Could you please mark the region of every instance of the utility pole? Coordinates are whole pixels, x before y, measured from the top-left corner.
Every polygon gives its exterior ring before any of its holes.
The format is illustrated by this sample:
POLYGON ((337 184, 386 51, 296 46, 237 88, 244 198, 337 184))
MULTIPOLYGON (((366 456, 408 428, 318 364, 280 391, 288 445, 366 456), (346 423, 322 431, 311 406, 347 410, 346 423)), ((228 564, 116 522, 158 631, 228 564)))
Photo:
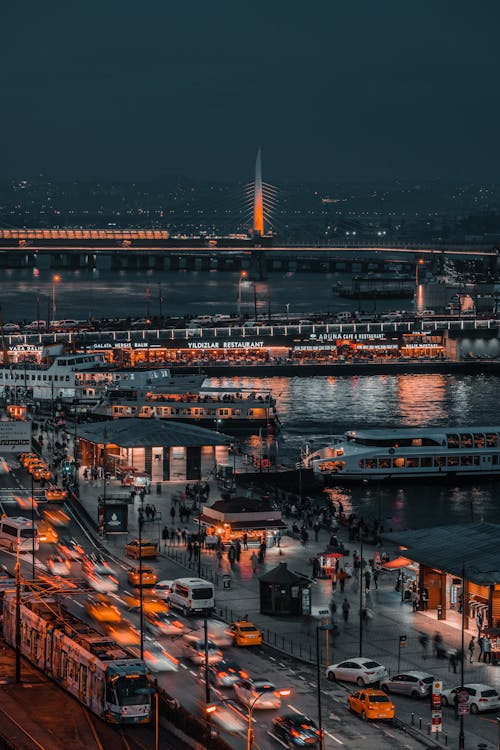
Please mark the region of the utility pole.
POLYGON ((359 657, 362 657, 363 645, 363 560, 364 562, 363 553, 363 542, 364 541, 360 540, 360 556, 359 579, 359 657))
POLYGON ((138 525, 139 533, 139 589, 140 611, 140 658, 143 659, 144 651, 144 619, 143 596, 143 566, 142 562, 143 558, 142 551, 142 532, 144 521, 143 505, 139 507, 138 525))

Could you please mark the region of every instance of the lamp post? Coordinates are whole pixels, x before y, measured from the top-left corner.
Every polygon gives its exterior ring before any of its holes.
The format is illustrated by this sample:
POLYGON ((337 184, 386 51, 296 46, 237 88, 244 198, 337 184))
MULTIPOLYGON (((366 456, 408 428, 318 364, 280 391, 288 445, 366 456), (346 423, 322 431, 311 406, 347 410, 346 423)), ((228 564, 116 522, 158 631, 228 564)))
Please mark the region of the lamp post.
POLYGON ((55 274, 52 279, 52 321, 56 320, 56 289, 57 285, 61 280, 61 275, 55 274))
POLYGON ((320 735, 320 739, 319 750, 324 750, 324 736, 322 720, 321 685, 320 680, 321 676, 320 669, 321 671, 320 655, 319 632, 322 631, 326 631, 328 636, 328 631, 334 630, 331 624, 329 625, 316 625, 316 680, 317 696, 318 718, 318 727, 320 735))
POLYGON ((242 284, 245 280, 247 278, 248 274, 246 270, 241 270, 240 273, 238 283, 238 297, 237 312, 239 317, 241 317, 242 295, 242 284))
POLYGON ((290 303, 287 303, 286 306, 286 319, 287 325, 289 322, 289 313, 290 303))
POLYGON ((20 608, 21 586, 20 566, 19 555, 19 545, 17 548, 15 570, 16 591, 15 612, 16 615, 15 620, 15 683, 21 683, 21 629, 20 608))
MULTIPOLYGON (((248 716, 247 739, 247 750, 251 750, 253 741, 252 720, 253 722, 253 711, 255 706, 263 694, 259 694, 250 704, 248 707, 248 716)), ((287 689, 276 691, 276 694, 282 697, 285 697, 291 695, 291 690, 287 689)))
POLYGON ((106 538, 105 534, 106 516, 106 505, 107 497, 106 499, 107 485, 106 475, 107 453, 107 429, 105 425, 104 432, 103 455, 103 495, 102 499, 103 519, 103 538, 106 538))
POLYGON ((34 511, 34 482, 33 473, 31 473, 31 515, 32 537, 32 580, 35 581, 35 534, 34 511))
MULTIPOLYGON (((464 690, 464 642, 465 620, 465 609, 468 603, 467 601, 466 590, 465 567, 463 563, 462 568, 462 601, 461 634, 461 648, 460 671, 461 680, 460 678, 461 694, 464 690)), ((464 716, 462 712, 460 712, 460 719, 459 742, 458 746, 459 750, 464 750, 465 746, 464 725, 464 716)), ((459 710, 461 709, 461 705, 459 705, 459 710)))
POLYGON ((363 560, 363 542, 360 538, 360 556, 359 579, 359 650, 359 657, 362 657, 363 643, 363 560))
POLYGON ((74 484, 76 488, 79 484, 79 476, 78 472, 79 468, 78 461, 77 426, 77 409, 78 401, 75 395, 73 402, 74 410, 74 433, 73 437, 74 441, 73 451, 74 473, 74 484))
POLYGON ((37 333, 40 333, 40 291, 41 290, 37 289, 36 296, 36 313, 37 329, 37 333))
POLYGON ((142 555, 142 532, 144 521, 144 514, 142 504, 139 508, 138 522, 139 538, 139 598, 140 620, 140 658, 143 659, 144 647, 144 621, 143 598, 143 582, 142 578, 143 574, 142 555))
POLYGON ((204 620, 204 655, 205 677, 205 701, 207 708, 210 702, 210 687, 209 674, 208 669, 209 665, 208 640, 208 624, 207 615, 205 611, 204 620))

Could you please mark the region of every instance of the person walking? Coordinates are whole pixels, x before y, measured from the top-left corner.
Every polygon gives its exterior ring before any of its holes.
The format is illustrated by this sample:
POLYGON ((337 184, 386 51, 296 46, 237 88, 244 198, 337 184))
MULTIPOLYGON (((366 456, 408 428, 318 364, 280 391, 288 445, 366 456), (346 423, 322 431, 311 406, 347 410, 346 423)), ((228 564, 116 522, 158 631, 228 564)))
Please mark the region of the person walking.
POLYGON ((481 634, 478 638, 479 654, 478 658, 478 662, 481 663, 483 659, 484 649, 484 638, 481 634))
POLYGON ((476 617, 476 624, 478 631, 478 637, 480 636, 483 625, 483 621, 484 621, 483 615, 481 611, 478 611, 476 617))
POLYGON ((365 582, 365 590, 368 591, 370 590, 371 577, 371 573, 369 568, 367 568, 364 574, 365 582))
POLYGON ((244 550, 248 550, 248 536, 246 531, 243 535, 242 539, 243 543, 243 548, 244 550))
POLYGON ((250 558, 253 574, 255 575, 257 572, 258 559, 256 554, 254 553, 256 552, 252 552, 250 558))
POLYGON ((413 612, 417 612, 418 606, 418 596, 416 591, 412 590, 410 593, 410 600, 412 605, 413 611, 413 612))
POLYGON ((491 642, 489 638, 484 636, 483 641, 483 642, 484 663, 491 664, 491 642))
POLYGON ((373 576, 373 580, 375 587, 376 590, 378 590, 378 585, 379 571, 378 569, 374 569, 373 576))
POLYGON ((427 656, 427 651, 429 639, 427 634, 423 632, 422 632, 419 637, 419 643, 422 649, 422 659, 426 660, 427 656))
POLYGON ((166 550, 167 542, 169 538, 169 532, 167 526, 165 525, 162 530, 163 549, 164 551, 166 550))
POLYGON ((341 568, 338 573, 338 577, 340 588, 341 593, 344 593, 345 587, 345 583, 347 576, 347 575, 346 571, 342 568, 341 568))
POLYGON ((435 657, 439 657, 441 656, 442 648, 442 637, 438 630, 436 631, 433 637, 433 653, 435 657))
POLYGON ((279 529, 278 529, 275 534, 275 543, 278 548, 280 548, 281 537, 281 533, 279 529))
POLYGON ((453 673, 457 673, 457 651, 454 649, 452 649, 449 654, 449 665, 448 669, 453 671, 453 673))
POLYGON ((347 624, 349 617, 350 604, 349 603, 347 599, 348 598, 344 598, 342 605, 342 612, 344 623, 347 624))
POLYGON ((173 504, 170 510, 170 514, 172 522, 173 523, 175 519, 176 513, 176 511, 174 506, 173 504))
POLYGON ((475 638, 473 635, 470 640, 468 645, 469 655, 469 663, 472 664, 474 660, 475 642, 475 638))

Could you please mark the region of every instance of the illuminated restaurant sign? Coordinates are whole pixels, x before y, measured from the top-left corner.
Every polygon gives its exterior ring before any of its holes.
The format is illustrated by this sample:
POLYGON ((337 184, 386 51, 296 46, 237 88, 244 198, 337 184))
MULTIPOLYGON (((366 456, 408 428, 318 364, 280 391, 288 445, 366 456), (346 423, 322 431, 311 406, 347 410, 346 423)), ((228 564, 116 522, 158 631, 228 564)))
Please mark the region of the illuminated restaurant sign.
POLYGON ((244 340, 230 341, 206 341, 188 342, 188 348, 191 349, 256 349, 264 347, 264 340, 254 341, 250 341, 242 339, 244 340))

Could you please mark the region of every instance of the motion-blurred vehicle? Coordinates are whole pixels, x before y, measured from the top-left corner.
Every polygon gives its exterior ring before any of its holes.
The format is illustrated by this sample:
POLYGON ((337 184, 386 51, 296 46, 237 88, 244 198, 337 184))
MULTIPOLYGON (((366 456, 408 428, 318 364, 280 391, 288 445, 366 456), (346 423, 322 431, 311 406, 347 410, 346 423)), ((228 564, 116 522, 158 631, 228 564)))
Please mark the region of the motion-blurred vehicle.
POLYGON ((231 623, 229 630, 233 638, 233 644, 236 646, 257 646, 262 644, 263 637, 261 632, 255 625, 245 620, 231 623))
MULTIPOLYGON (((182 647, 184 655, 196 664, 204 663, 206 659, 205 646, 205 641, 186 636, 184 636, 182 647)), ((207 640, 208 664, 215 662, 220 661, 222 657, 222 653, 213 641, 207 640)))
POLYGON ((111 601, 108 597, 102 594, 90 597, 85 601, 85 608, 90 617, 98 622, 113 623, 119 623, 122 618, 120 611, 111 601))
POLYGON ((40 463, 36 464, 31 464, 28 470, 33 476, 34 480, 39 481, 43 479, 47 481, 50 480, 52 475, 50 470, 46 463, 40 463))
POLYGON ((395 713, 395 706, 385 692, 371 688, 364 688, 355 692, 348 696, 348 708, 352 711, 360 716, 363 720, 377 720, 384 719, 393 720, 395 713))
POLYGON ((156 635, 181 635, 185 628, 184 624, 177 619, 167 611, 163 611, 157 612, 153 611, 145 613, 145 624, 147 629, 156 635))
POLYGON ((153 589, 152 593, 157 597, 162 599, 166 599, 172 588, 172 580, 163 580, 158 582, 153 589))
POLYGON ((74 538, 64 537, 59 541, 58 547, 60 552, 69 559, 74 561, 81 560, 85 553, 83 548, 74 538))
POLYGON ((157 554, 157 545, 153 542, 149 540, 140 540, 136 539, 129 542, 125 545, 125 552, 128 557, 135 559, 139 559, 139 557, 146 558, 156 558, 157 554))
POLYGON ((480 683, 466 683, 463 687, 459 686, 449 689, 444 689, 442 693, 442 701, 443 705, 454 705, 456 696, 463 690, 468 696, 468 700, 465 705, 468 705, 471 713, 476 714, 480 712, 491 710, 497 710, 500 706, 500 696, 496 689, 488 685, 480 683))
POLYGON ((247 730, 247 723, 239 712, 229 704, 220 701, 212 703, 205 708, 210 718, 210 722, 233 735, 241 734, 245 734, 247 730))
POLYGON ((112 593, 118 591, 119 585, 118 579, 111 573, 105 574, 95 573, 91 570, 82 570, 83 576, 87 584, 95 591, 99 593, 112 593))
POLYGON ((19 463, 24 467, 31 461, 39 458, 36 453, 30 452, 24 452, 19 455, 18 458, 19 463))
POLYGON ((360 657, 355 657, 327 667, 326 672, 327 679, 331 681, 339 680, 344 681, 353 682, 357 684, 361 687, 378 682, 385 679, 389 676, 385 667, 377 662, 368 658, 360 657))
POLYGON ((177 671, 179 661, 172 655, 159 643, 148 639, 144 645, 143 654, 144 661, 149 669, 154 672, 167 671, 177 671))
POLYGON ((58 533, 51 525, 47 520, 42 519, 37 522, 38 535, 38 539, 40 543, 51 543, 53 544, 57 543, 59 538, 58 533))
MULTIPOLYGON (((233 645, 233 635, 228 626, 223 622, 211 619, 207 619, 207 632, 208 638, 220 648, 224 648, 233 645)), ((193 628, 189 631, 189 635, 200 640, 204 640, 204 626, 198 626, 193 628)))
MULTIPOLYGON (((151 591, 143 591, 143 611, 149 613, 168 612, 168 607, 165 601, 154 597, 151 591)), ((132 593, 126 592, 123 593, 122 598, 129 610, 138 610, 140 607, 140 592, 137 591, 132 593)))
POLYGON ((273 734, 289 747, 317 746, 320 741, 320 733, 314 721, 304 715, 295 713, 289 713, 277 717, 273 719, 273 734))
POLYGON ((67 560, 61 555, 57 554, 53 554, 48 558, 47 563, 47 567, 52 575, 63 576, 68 576, 71 570, 71 566, 68 560, 67 560))
POLYGON ((395 693, 407 695, 413 698, 418 698, 428 696, 432 690, 433 676, 425 672, 417 671, 409 671, 388 677, 380 682, 380 689, 388 693, 395 693))
POLYGON ((66 490, 55 485, 50 485, 45 491, 45 499, 48 501, 65 501, 68 494, 66 490))
MULTIPOLYGON (((210 683, 218 687, 231 687, 240 680, 247 679, 249 674, 244 670, 235 662, 227 660, 221 660, 209 665, 208 671, 210 683)), ((203 679, 205 667, 203 663, 200 667, 200 674, 203 679)))
POLYGON ((245 680, 241 680, 232 685, 237 698, 243 705, 248 706, 253 705, 254 709, 277 709, 281 707, 281 697, 275 685, 268 681, 260 679, 255 680, 248 678, 245 680))
POLYGON ((116 624, 114 623, 106 624, 105 627, 107 634, 120 645, 125 646, 133 646, 140 645, 140 632, 126 620, 122 620, 116 624))
POLYGON ((71 520, 68 514, 61 509, 46 508, 43 512, 44 518, 54 526, 65 526, 69 525, 71 520))
POLYGON ((157 581, 157 576, 152 567, 142 566, 142 572, 139 566, 129 569, 127 577, 130 585, 138 587, 141 586, 154 586, 157 581))

